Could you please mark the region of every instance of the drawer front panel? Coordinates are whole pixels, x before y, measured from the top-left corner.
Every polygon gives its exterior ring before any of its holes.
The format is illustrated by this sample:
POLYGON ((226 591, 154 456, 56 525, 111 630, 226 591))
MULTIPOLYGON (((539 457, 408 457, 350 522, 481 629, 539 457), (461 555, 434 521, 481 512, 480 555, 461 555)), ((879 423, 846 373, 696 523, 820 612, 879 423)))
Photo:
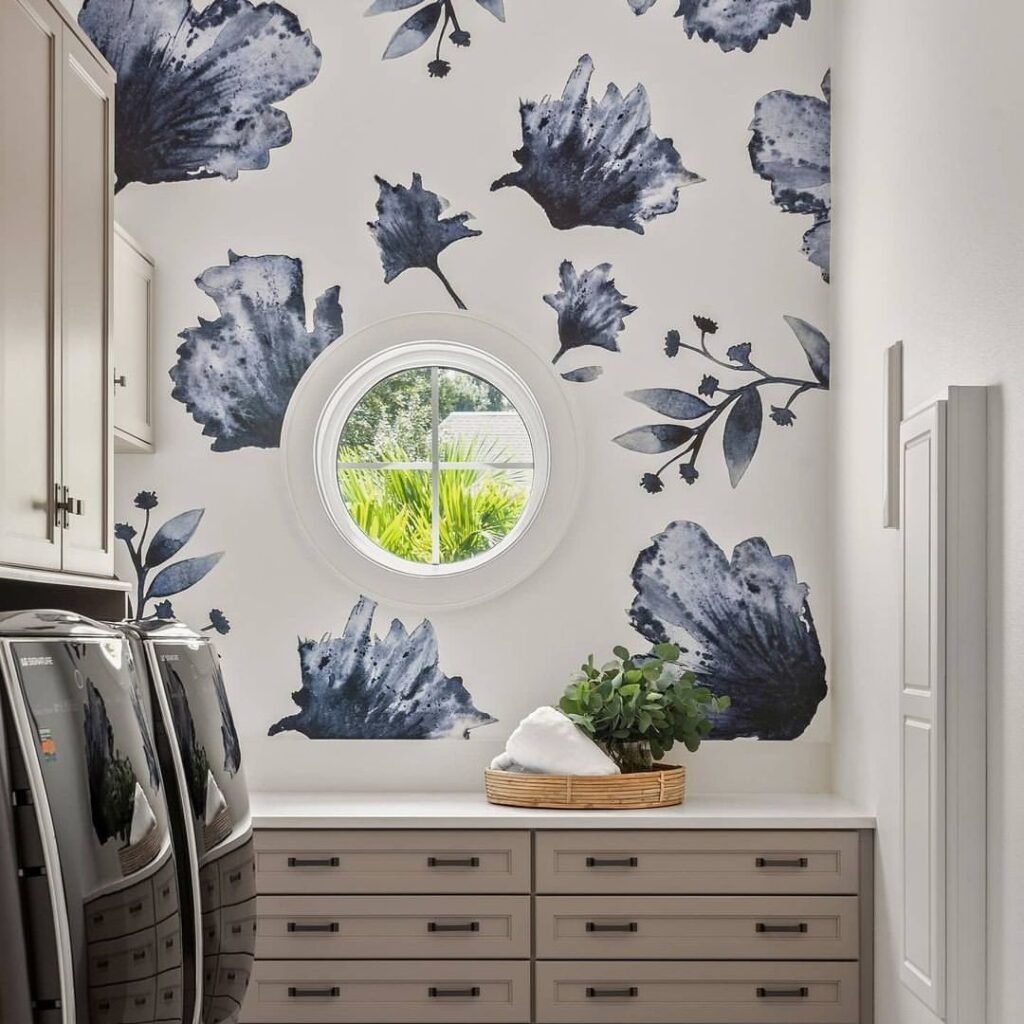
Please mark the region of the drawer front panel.
POLYGON ((615 961, 602 963, 538 962, 535 977, 538 1024, 752 1024, 858 1024, 858 971, 856 963, 689 962, 669 963, 615 961))
POLYGON ((254 841, 250 840, 215 863, 219 873, 219 897, 221 905, 233 905, 254 898, 256 894, 254 841))
POLYGON ((858 840, 856 832, 796 831, 673 831, 654 832, 566 831, 537 832, 536 840, 537 892, 542 893, 583 893, 592 892, 670 894, 856 894, 858 885, 858 840))
POLYGON ((182 1013, 183 994, 182 975, 181 969, 177 968, 158 975, 156 985, 156 1019, 160 1021, 171 1021, 180 1020, 182 1013))
POLYGON ((111 894, 99 898, 88 903, 85 912, 86 935, 89 942, 99 941, 126 935, 153 925, 156 920, 152 879, 145 881, 111 894))
POLYGON ((261 830, 257 835, 257 890, 264 894, 467 893, 530 893, 530 833, 510 831, 427 831, 261 830))
POLYGON ((257 898, 257 957, 261 959, 377 959, 528 958, 530 954, 530 898, 526 896, 375 896, 369 897, 319 896, 269 896, 257 898))
POLYGON ((154 975, 157 970, 157 941, 155 928, 149 928, 130 935, 88 945, 88 977, 90 987, 136 980, 154 975))
POLYGON ((756 896, 664 896, 660 897, 542 896, 536 899, 536 956, 543 959, 817 959, 830 960, 857 959, 859 938, 857 897, 803 896, 770 897, 756 896))
POLYGON ((530 1019, 530 964, 526 961, 267 961, 258 961, 244 1005, 242 1019, 252 1024, 363 1024, 369 1020, 379 1024, 526 1024, 530 1019))
POLYGON ((257 899, 251 899, 243 903, 223 908, 219 913, 219 951, 227 953, 247 953, 252 956, 257 928, 257 899))

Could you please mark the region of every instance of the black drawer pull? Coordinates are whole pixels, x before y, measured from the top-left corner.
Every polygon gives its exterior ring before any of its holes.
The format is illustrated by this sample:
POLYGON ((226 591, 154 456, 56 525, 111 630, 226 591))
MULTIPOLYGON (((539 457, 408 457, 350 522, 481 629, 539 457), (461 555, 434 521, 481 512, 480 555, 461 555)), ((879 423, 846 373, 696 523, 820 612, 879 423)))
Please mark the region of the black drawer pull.
POLYGON ((145 1006, 148 1002, 148 996, 135 996, 133 1000, 134 1005, 140 1007, 145 1006))
POLYGON ((478 856, 474 856, 463 858, 447 858, 432 856, 427 857, 427 863, 429 867, 466 867, 475 868, 480 866, 480 860, 478 856))
POLYGON ((239 935, 242 933, 243 927, 241 924, 233 924, 231 927, 231 934, 235 935, 239 935))
POLYGON ((302 858, 293 856, 289 856, 287 860, 288 867, 298 868, 317 867, 338 867, 340 864, 340 859, 337 855, 323 858, 302 858))
POLYGON ((307 924, 292 921, 287 923, 287 931, 290 933, 338 933, 340 930, 340 925, 337 921, 307 924))
POLYGON ((171 889, 170 885, 166 885, 166 886, 162 888, 160 894, 162 898, 166 899, 170 895, 171 889))
POLYGON ((796 858, 775 858, 757 857, 755 861, 756 867, 761 868, 806 868, 808 865, 808 857, 801 856, 796 858))
POLYGON ((638 857, 633 856, 622 858, 601 858, 588 856, 585 861, 587 868, 600 867, 627 867, 632 868, 638 866, 638 857))
POLYGON ((226 971, 225 977, 227 981, 232 982, 236 981, 236 973, 234 970, 226 971))
POLYGON ((105 970, 109 968, 109 960, 105 958, 95 962, 95 966, 97 970, 105 970))
POLYGON ((175 939, 173 936, 165 939, 164 944, 165 949, 170 949, 174 947, 175 943, 175 939))
POLYGON ((590 933, 607 932, 613 932, 634 933, 638 932, 638 922, 604 923, 591 921, 586 923, 586 931, 590 933))
POLYGON ((341 989, 337 986, 331 986, 326 988, 310 989, 299 988, 294 986, 288 986, 288 998, 339 998, 341 989))
POLYGON ((807 923, 803 922, 791 924, 782 924, 759 922, 754 926, 757 933, 805 933, 809 930, 807 923))
POLYGON ((757 998, 783 998, 787 999, 804 998, 809 997, 809 989, 805 986, 801 986, 796 988, 772 988, 758 987, 756 991, 757 998))
POLYGON ((229 883, 234 884, 238 883, 242 878, 242 872, 239 870, 228 875, 228 879, 229 883))
POLYGON ((146 959, 147 955, 146 950, 133 951, 132 958, 134 962, 140 962, 146 959))
POLYGON ((140 912, 143 908, 143 904, 141 901, 129 905, 127 909, 129 914, 136 914, 140 912))
POLYGON ((639 994, 638 987, 634 986, 624 988, 606 988, 586 987, 586 998, 637 998, 639 994))
POLYGON ((442 988, 431 986, 428 990, 429 998, 476 998, 480 996, 481 990, 479 986, 473 986, 469 988, 442 988))
POLYGON ((460 923, 452 923, 432 921, 427 924, 428 932, 434 933, 445 932, 470 932, 475 933, 480 931, 480 923, 476 921, 460 923))
POLYGON ((92 915, 91 920, 94 925, 98 925, 103 923, 105 919, 105 915, 103 913, 100 913, 92 915))
POLYGON ((165 989, 162 994, 162 998, 165 1002, 174 1000, 175 994, 175 989, 171 988, 172 989, 165 989))

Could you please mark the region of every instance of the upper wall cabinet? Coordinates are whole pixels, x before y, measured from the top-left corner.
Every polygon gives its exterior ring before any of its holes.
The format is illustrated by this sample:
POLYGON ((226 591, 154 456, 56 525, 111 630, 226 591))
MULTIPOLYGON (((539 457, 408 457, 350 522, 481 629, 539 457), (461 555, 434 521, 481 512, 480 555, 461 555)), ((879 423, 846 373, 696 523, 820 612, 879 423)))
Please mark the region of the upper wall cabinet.
POLYGON ((119 225, 114 225, 114 266, 113 291, 114 411, 115 452, 152 453, 154 442, 150 374, 152 343, 154 268, 153 261, 119 225))
POLYGON ((112 494, 112 409, 113 369, 110 356, 113 175, 114 73, 59 6, 42 0, 0 0, 0 501, 0 564, 105 576, 113 575, 112 494))

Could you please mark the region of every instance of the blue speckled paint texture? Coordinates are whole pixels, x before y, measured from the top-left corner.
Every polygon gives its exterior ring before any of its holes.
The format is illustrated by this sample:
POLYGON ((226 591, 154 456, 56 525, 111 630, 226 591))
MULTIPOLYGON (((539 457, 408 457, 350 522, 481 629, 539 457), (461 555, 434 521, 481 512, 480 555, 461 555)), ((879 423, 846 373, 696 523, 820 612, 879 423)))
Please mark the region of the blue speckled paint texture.
POLYGON ((558 313, 559 348, 552 361, 556 362, 568 351, 583 346, 594 346, 615 352, 619 351, 617 337, 625 327, 624 318, 635 312, 636 307, 623 301, 626 297, 616 289, 610 264, 604 263, 578 274, 572 262, 565 259, 559 267, 560 288, 558 292, 544 295, 544 301, 558 313))
MULTIPOLYGON (((680 0, 674 16, 682 19, 684 31, 689 38, 696 36, 705 42, 716 43, 725 53, 736 49, 749 53, 759 42, 768 38, 784 26, 792 26, 797 18, 808 19, 811 12, 811 0, 680 0)), ((627 0, 636 15, 645 14, 657 0, 627 0)))

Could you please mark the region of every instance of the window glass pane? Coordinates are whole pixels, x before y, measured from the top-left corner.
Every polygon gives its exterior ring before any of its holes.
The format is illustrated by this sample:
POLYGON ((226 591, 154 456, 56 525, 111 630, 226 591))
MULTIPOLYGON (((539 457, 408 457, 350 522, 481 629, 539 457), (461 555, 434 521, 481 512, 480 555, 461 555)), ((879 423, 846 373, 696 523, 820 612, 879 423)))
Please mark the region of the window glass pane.
POLYGON ((439 457, 441 462, 480 462, 499 463, 510 462, 533 465, 533 452, 527 430, 519 414, 501 391, 481 378, 465 372, 442 367, 439 372, 439 457))
POLYGON ((533 476, 532 470, 442 469, 439 474, 439 521, 440 563, 447 564, 463 561, 488 551, 508 535, 522 516, 528 498, 533 476))
POLYGON ((369 538, 386 551, 410 562, 430 564, 432 560, 431 501, 431 472, 427 470, 405 469, 341 469, 338 473, 339 487, 348 512, 357 527, 369 538))
POLYGON ((429 461, 431 456, 431 371, 427 366, 399 372, 378 382, 360 399, 346 421, 339 442, 339 462, 377 461, 382 462, 429 461))

